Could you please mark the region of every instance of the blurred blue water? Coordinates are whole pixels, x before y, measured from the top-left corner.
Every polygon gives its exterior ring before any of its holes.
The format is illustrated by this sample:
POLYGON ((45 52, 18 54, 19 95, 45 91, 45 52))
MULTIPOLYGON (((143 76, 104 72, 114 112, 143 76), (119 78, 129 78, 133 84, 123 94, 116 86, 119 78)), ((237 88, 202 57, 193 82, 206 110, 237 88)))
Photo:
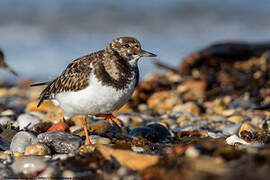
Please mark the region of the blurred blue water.
MULTIPOLYGON (((270 34, 270 2, 266 0, 255 1, 249 0, 228 0, 224 1, 204 0, 183 0, 179 1, 175 0, 149 0, 142 3, 126 0, 116 1, 94 0, 90 1, 82 0, 60 0, 56 1, 40 0, 39 1, 33 0, 24 1, 18 0, 0 0, 0 48, 4 50, 8 64, 14 68, 23 77, 32 77, 39 80, 55 77, 61 73, 69 62, 78 57, 103 48, 112 39, 119 36, 133 36, 141 41, 143 48, 159 55, 158 58, 168 64, 178 66, 179 60, 191 52, 217 41, 230 40, 265 41, 269 40, 270 34)), ((152 60, 148 58, 140 60, 140 68, 143 75, 158 70, 152 65, 152 60)), ((1 71, 0 76, 13 80, 15 79, 6 72, 1 71)))

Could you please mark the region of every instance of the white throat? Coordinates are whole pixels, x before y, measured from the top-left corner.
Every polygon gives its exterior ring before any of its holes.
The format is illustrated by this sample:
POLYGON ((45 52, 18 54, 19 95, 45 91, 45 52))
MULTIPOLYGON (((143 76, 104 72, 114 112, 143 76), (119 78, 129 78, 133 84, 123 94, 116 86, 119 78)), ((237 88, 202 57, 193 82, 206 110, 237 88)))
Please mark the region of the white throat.
POLYGON ((139 61, 140 56, 136 55, 132 57, 134 57, 132 60, 128 61, 131 66, 136 67, 137 65, 138 59, 139 61))

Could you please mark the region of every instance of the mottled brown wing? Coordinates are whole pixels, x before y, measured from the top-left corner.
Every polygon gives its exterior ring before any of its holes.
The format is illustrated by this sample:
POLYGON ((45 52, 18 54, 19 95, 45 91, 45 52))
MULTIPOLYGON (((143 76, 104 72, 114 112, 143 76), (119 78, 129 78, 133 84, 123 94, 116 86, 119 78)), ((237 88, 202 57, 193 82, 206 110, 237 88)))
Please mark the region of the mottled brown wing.
POLYGON ((81 90, 85 88, 89 85, 89 81, 88 80, 92 69, 91 69, 90 65, 93 60, 100 58, 101 57, 99 57, 102 52, 99 52, 84 56, 75 60, 67 66, 66 70, 58 77, 52 81, 48 83, 47 87, 41 92, 40 96, 40 100, 38 106, 45 100, 54 98, 54 96, 58 93, 62 92, 77 91, 81 90))

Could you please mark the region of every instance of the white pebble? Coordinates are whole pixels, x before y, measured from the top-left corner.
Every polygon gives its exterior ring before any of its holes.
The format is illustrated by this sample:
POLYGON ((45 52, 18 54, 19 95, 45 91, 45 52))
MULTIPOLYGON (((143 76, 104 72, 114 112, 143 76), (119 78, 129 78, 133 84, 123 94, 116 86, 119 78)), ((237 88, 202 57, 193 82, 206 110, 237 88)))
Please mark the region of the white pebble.
POLYGON ((229 137, 226 139, 227 144, 231 145, 235 145, 235 143, 245 144, 245 145, 249 144, 249 143, 240 138, 236 135, 233 135, 229 137))
POLYGON ((6 110, 2 112, 1 111, 1 116, 10 116, 14 115, 14 112, 12 110, 8 109, 9 110, 6 110))
POLYGON ((140 153, 145 152, 145 149, 141 147, 133 146, 131 147, 132 151, 140 153))
POLYGON ((200 154, 199 150, 198 150, 193 146, 189 147, 185 152, 185 155, 188 157, 193 158, 197 158, 200 154))
POLYGON ((111 142, 112 141, 108 138, 103 137, 96 135, 90 135, 89 138, 91 143, 94 144, 110 144, 111 142))
POLYGON ((26 128, 30 128, 34 126, 34 125, 39 123, 42 122, 41 120, 38 116, 31 114, 21 114, 18 118, 17 120, 20 130, 22 130, 26 128))
POLYGON ((8 117, 7 117, 3 116, 5 117, 0 117, 0 125, 4 126, 8 124, 10 121, 11 123, 11 119, 8 117))
POLYGON ((35 174, 36 172, 40 172, 44 170, 46 167, 47 166, 45 162, 43 162, 41 158, 34 156, 27 156, 29 157, 25 157, 17 158, 13 164, 12 163, 11 167, 15 174, 16 173, 23 173, 27 175, 28 174, 35 174))

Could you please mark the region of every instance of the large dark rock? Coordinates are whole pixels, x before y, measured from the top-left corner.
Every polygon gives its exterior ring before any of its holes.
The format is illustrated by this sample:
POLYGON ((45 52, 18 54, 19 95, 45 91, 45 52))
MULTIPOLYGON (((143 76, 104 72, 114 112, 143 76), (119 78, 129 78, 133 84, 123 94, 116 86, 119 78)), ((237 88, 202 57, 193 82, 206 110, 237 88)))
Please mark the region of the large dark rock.
POLYGON ((82 141, 80 137, 79 136, 75 136, 71 134, 64 132, 47 132, 38 135, 38 142, 41 143, 45 144, 51 148, 54 151, 58 153, 74 153, 78 148, 81 144, 82 141))

